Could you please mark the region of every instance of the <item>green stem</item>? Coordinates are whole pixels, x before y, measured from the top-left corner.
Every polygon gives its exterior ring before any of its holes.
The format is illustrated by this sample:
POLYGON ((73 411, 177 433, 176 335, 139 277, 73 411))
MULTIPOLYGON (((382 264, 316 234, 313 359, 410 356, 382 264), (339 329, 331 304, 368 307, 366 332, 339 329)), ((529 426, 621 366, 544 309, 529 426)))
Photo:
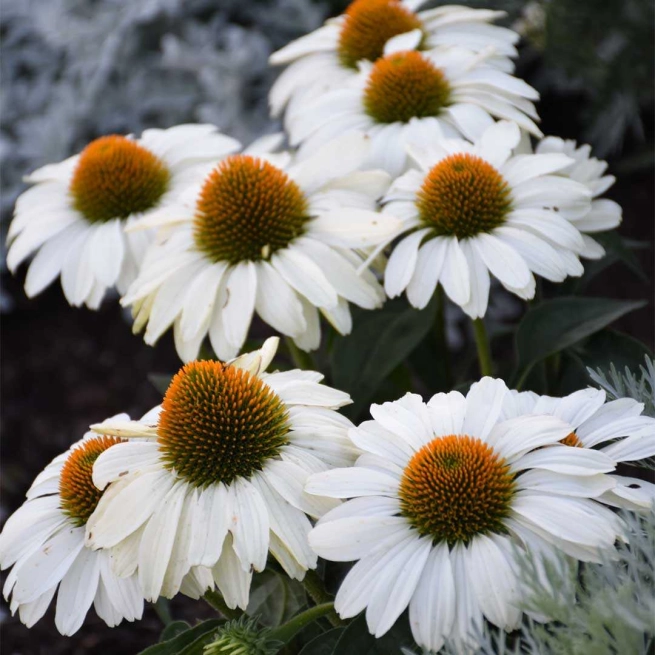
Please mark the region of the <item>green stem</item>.
POLYGON ((315 365, 312 356, 308 353, 300 349, 290 337, 285 337, 284 340, 294 365, 301 370, 315 370, 315 365))
POLYGON ((297 615, 281 626, 273 630, 269 635, 270 640, 280 641, 284 643, 288 642, 296 633, 310 623, 324 616, 328 616, 334 612, 334 608, 333 603, 329 602, 312 607, 297 615))
MULTIPOLYGON (((303 581, 305 589, 317 606, 324 605, 328 603, 332 604, 332 597, 325 588, 323 582, 315 570, 308 570, 303 581)), ((335 628, 345 624, 338 616, 334 609, 328 616, 330 622, 335 628)))
POLYGON ((164 625, 165 626, 169 625, 173 620, 170 610, 170 604, 168 599, 161 597, 153 604, 153 608, 164 625))
POLYGON ((446 305, 445 295, 442 286, 438 285, 437 290, 435 324, 435 333, 437 349, 438 362, 442 369, 446 389, 450 389, 452 385, 452 374, 450 362, 446 331, 445 309, 446 305))
POLYGON ((483 319, 479 318, 474 320, 473 321, 473 325, 481 376, 489 376, 493 375, 493 369, 489 341, 483 319))
POLYGON ((204 594, 203 599, 212 607, 219 612, 226 618, 231 620, 240 618, 243 614, 242 610, 229 608, 221 594, 215 590, 209 590, 204 594))

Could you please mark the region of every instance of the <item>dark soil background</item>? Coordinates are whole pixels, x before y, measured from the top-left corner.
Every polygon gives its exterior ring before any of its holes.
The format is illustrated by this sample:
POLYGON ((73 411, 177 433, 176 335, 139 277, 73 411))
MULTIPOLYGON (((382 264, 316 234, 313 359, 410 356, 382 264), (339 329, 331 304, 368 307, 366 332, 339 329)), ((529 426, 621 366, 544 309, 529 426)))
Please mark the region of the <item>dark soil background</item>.
MULTIPOLYGON (((129 321, 115 299, 108 299, 98 312, 71 308, 65 301, 58 282, 34 300, 27 300, 22 289, 25 271, 23 266, 15 279, 4 272, 1 283, 13 306, 2 318, 1 342, 2 366, 2 448, 1 511, 3 520, 19 506, 32 479, 48 462, 81 436, 89 424, 123 411, 137 417, 158 403, 161 397, 147 377, 152 373, 172 373, 179 365, 170 334, 165 335, 155 349, 144 345, 141 336, 132 336, 129 321)), ((632 155, 644 151, 644 142, 628 140, 619 156, 610 159, 610 172, 617 174, 618 182, 606 195, 622 204, 625 218, 619 234, 645 245, 637 254, 651 282, 644 282, 619 263, 609 267, 593 283, 589 294, 624 299, 649 299, 649 306, 624 318, 614 327, 645 342, 652 350, 655 334, 653 307, 654 175, 652 164, 636 168, 625 165, 632 155)), ((144 620, 134 626, 126 623, 110 631, 91 611, 83 628, 73 638, 63 638, 54 629, 52 610, 30 632, 15 619, 8 616, 7 606, 2 604, 2 643, 4 655, 72 655, 97 652, 130 655, 155 642, 163 626, 152 608, 146 610, 144 620)), ((571 119, 582 100, 578 95, 548 94, 539 106, 544 132, 577 139, 583 127, 571 119)), ((173 617, 191 619, 212 614, 202 604, 181 599, 172 604, 173 617)), ((642 112, 647 131, 646 141, 652 145, 653 107, 642 112)))

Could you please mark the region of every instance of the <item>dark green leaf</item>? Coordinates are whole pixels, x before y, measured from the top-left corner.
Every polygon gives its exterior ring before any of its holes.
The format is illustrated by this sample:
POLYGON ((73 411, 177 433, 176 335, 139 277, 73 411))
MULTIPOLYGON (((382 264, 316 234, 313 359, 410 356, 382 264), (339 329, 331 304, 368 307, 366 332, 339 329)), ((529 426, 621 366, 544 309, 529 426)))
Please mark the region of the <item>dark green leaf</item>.
POLYGON ((249 603, 247 609, 247 614, 251 616, 257 616, 262 624, 273 627, 281 625, 297 614, 307 603, 303 586, 298 582, 290 579, 286 576, 272 570, 268 569, 254 577, 251 588, 249 603))
POLYGON ((400 653, 401 647, 414 647, 415 643, 413 639, 407 618, 407 613, 404 613, 396 622, 389 632, 377 639, 369 633, 364 614, 355 619, 344 631, 338 641, 334 650, 334 655, 394 655, 400 653))
POLYGON ((224 621, 216 619, 212 619, 203 622, 179 634, 172 638, 149 647, 142 651, 139 655, 196 655, 196 653, 202 653, 202 647, 210 638, 212 634, 224 621))
POLYGON ((172 639, 182 633, 191 628, 190 624, 185 621, 174 621, 167 625, 161 633, 159 641, 162 642, 172 639))
POLYGON ((411 308, 404 298, 387 302, 381 310, 366 312, 357 312, 352 333, 336 342, 332 352, 332 385, 354 395, 355 401, 349 412, 352 417, 357 417, 366 406, 378 388, 397 366, 406 359, 432 328, 435 318, 436 305, 434 300, 422 311, 411 308))
POLYGON ((299 654, 300 655, 331 655, 335 654, 335 648, 345 628, 334 628, 316 637, 306 644, 299 654))
POLYGON ((548 356, 561 351, 596 333, 624 315, 645 305, 645 301, 625 301, 602 298, 564 297, 546 301, 529 310, 523 318, 518 328, 516 338, 517 353, 519 365, 519 379, 523 379, 535 364, 548 356))

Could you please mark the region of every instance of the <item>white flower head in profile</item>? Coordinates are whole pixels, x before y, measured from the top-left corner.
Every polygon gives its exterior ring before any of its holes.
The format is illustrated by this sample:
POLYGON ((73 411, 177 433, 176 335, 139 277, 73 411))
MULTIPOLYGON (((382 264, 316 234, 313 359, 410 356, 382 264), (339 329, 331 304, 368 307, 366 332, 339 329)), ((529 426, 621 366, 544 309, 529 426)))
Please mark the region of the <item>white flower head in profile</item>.
POLYGON ((524 299, 532 298, 535 291, 534 273, 554 282, 562 281, 567 275, 578 276, 584 271, 577 256, 584 247, 581 234, 568 219, 588 213, 591 194, 585 185, 554 174, 572 162, 564 154, 512 155, 520 139, 519 127, 511 122, 501 121, 490 126, 475 143, 445 138, 438 131, 418 130, 408 140, 408 152, 418 167, 397 178, 383 200, 383 211, 403 220, 402 238, 394 247, 385 271, 385 289, 389 297, 394 297, 406 290, 410 303, 417 308, 425 307, 440 283, 450 299, 474 319, 483 317, 487 311, 491 274, 509 291, 524 299))
POLYGON ((477 53, 487 48, 493 48, 494 54, 486 61, 507 72, 513 72, 513 63, 509 58, 517 55, 515 44, 519 38, 516 32, 489 23, 503 16, 505 12, 459 6, 446 6, 419 11, 422 1, 404 0, 354 0, 341 16, 328 20, 324 26, 294 41, 271 55, 269 62, 274 65, 289 65, 271 88, 270 103, 273 115, 278 117, 286 107, 286 125, 292 124, 295 114, 304 111, 306 103, 333 88, 343 85, 358 72, 358 63, 362 61, 374 62, 399 46, 407 50, 458 46, 477 53))
POLYGON ((65 297, 71 305, 97 309, 108 288, 116 287, 122 294, 134 279, 152 238, 151 231, 125 234, 124 227, 164 205, 185 187, 188 169, 204 161, 214 161, 240 148, 238 142, 217 132, 213 125, 180 125, 167 129, 147 129, 138 139, 117 135, 103 136, 93 141, 80 153, 60 163, 44 166, 25 178, 34 185, 17 198, 13 220, 8 231, 7 265, 12 272, 29 256, 36 253, 27 273, 24 290, 29 297, 37 295, 59 276, 65 297))
POLYGON ((264 570, 269 550, 291 577, 302 580, 307 569, 315 568, 317 560, 306 540, 311 524, 306 514, 317 518, 339 502, 305 494, 303 485, 310 473, 352 464, 358 452, 346 436, 351 423, 334 410, 350 402, 349 395, 318 383, 324 376, 310 371, 264 372, 277 350, 278 338, 270 338, 261 349, 225 364, 215 361, 190 362, 174 378, 160 407, 153 411, 147 422, 108 422, 91 428, 102 434, 130 435, 135 438, 96 460, 92 477, 98 487, 106 490, 87 526, 87 544, 94 548, 115 546, 131 553, 132 568, 137 570, 145 598, 153 601, 159 596, 173 597, 181 589, 186 575, 195 573, 196 585, 217 585, 229 606, 247 608, 252 572, 264 570))
POLYGON ((287 122, 291 145, 300 145, 299 157, 311 156, 317 147, 338 135, 353 130, 360 130, 371 137, 371 150, 366 165, 371 168, 381 168, 395 177, 405 171, 408 163, 405 142, 408 135, 417 131, 432 132, 439 130, 448 136, 475 140, 498 119, 513 120, 528 132, 540 136, 541 132, 534 121, 538 119, 532 100, 538 99, 538 93, 525 82, 497 69, 485 59, 492 51, 477 54, 460 47, 441 48, 425 51, 401 49, 390 51, 374 63, 362 61, 358 74, 339 87, 328 92, 308 103, 287 122))
MULTIPOLYGON (((113 628, 125 618, 129 621, 142 618, 143 599, 136 576, 118 577, 111 569, 111 553, 103 550, 94 551, 85 546, 85 526, 103 494, 92 483, 92 466, 97 457, 124 440, 113 436, 99 436, 91 432, 57 457, 38 475, 27 494, 27 500, 7 521, 0 536, 0 565, 3 569, 14 566, 7 578, 3 591, 13 613, 18 611, 21 621, 30 627, 43 617, 57 592, 55 624, 62 635, 72 635, 80 628, 92 603, 100 618, 113 628)), ((128 416, 120 415, 114 420, 125 420, 128 416)))
POLYGON ((408 606, 411 629, 417 644, 437 652, 446 641, 456 644, 458 653, 475 649, 475 633, 482 628, 483 617, 500 628, 511 630, 520 625, 522 593, 516 557, 523 550, 551 553, 556 548, 581 561, 597 561, 611 550, 624 527, 611 510, 592 500, 587 482, 590 476, 609 489, 613 480, 603 474, 614 469, 612 458, 600 452, 555 445, 568 434, 569 426, 553 416, 524 416, 507 421, 500 418, 507 389, 503 381, 485 378, 472 386, 466 397, 456 391, 435 395, 426 405, 418 395, 408 394, 399 400, 370 407, 373 418, 348 432, 354 444, 364 452, 353 467, 311 475, 306 486, 306 492, 350 500, 324 515, 309 535, 309 543, 319 556, 332 561, 358 560, 346 576, 335 598, 335 608, 342 617, 353 617, 365 609, 369 631, 378 638, 387 632, 408 606))
MULTIPOLYGON (((621 462, 635 462, 655 456, 655 419, 643 414, 644 405, 631 398, 622 398, 606 402, 605 391, 590 388, 578 391, 561 398, 542 396, 532 392, 512 392, 506 395, 502 414, 505 419, 531 415, 553 415, 568 424, 570 432, 561 443, 568 447, 594 449, 610 458, 617 464, 621 462)), ((655 501, 655 484, 646 480, 611 474, 613 485, 606 489, 605 476, 597 479, 593 476, 587 478, 589 494, 595 491, 596 501, 634 511, 649 511, 655 501)), ((542 476, 546 482, 549 474, 544 472, 542 476)), ((562 450, 557 447, 556 454, 561 456, 562 450)))
POLYGON ((376 200, 387 190, 390 179, 381 171, 357 171, 369 150, 368 138, 355 132, 329 143, 312 158, 296 163, 289 153, 270 154, 258 147, 230 157, 216 167, 200 168, 196 179, 176 201, 142 221, 141 226, 159 226, 162 230, 158 242, 150 249, 138 277, 121 302, 133 306, 136 331, 146 323, 145 342, 151 345, 173 324, 177 351, 184 362, 195 358, 207 333, 217 356, 224 360, 236 356, 244 342, 255 312, 278 332, 291 337, 304 350, 316 349, 320 342, 319 312, 343 335, 351 330, 350 302, 371 310, 384 301, 384 293, 370 271, 357 272, 361 259, 352 249, 378 245, 398 229, 399 220, 378 213, 376 200))
POLYGON ((583 258, 598 259, 605 255, 604 247, 589 235, 614 229, 620 225, 622 220, 622 209, 614 200, 600 197, 616 182, 614 175, 606 175, 607 162, 591 156, 591 146, 585 144, 580 146, 573 140, 565 140, 558 137, 547 136, 537 144, 535 152, 539 154, 562 153, 572 158, 571 164, 557 173, 584 184, 591 192, 593 198, 589 212, 581 217, 572 217, 572 222, 582 233, 585 249, 580 253, 583 258))

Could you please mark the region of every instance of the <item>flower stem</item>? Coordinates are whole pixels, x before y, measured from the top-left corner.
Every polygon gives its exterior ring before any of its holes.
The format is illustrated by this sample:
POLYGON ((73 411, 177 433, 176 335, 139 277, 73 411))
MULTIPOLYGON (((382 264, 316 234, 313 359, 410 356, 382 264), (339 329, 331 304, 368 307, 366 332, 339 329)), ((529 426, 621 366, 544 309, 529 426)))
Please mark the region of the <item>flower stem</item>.
POLYGON ((493 369, 491 356, 488 335, 482 318, 473 320, 473 325, 481 376, 489 376, 493 375, 493 369))
POLYGON ((170 610, 170 604, 168 599, 161 597, 152 605, 155 611, 159 618, 165 626, 169 625, 173 620, 170 610))
POLYGON ((446 332, 445 310, 446 304, 445 294, 441 285, 438 285, 436 292, 435 336, 436 340, 438 361, 443 375, 444 385, 445 389, 450 389, 452 385, 452 376, 446 332))
POLYGON ((231 620, 240 618, 243 614, 242 610, 229 608, 221 594, 215 590, 209 590, 204 594, 203 598, 209 605, 219 612, 226 618, 231 620))
POLYGON ((302 370, 316 370, 312 356, 308 353, 300 349, 290 337, 285 337, 285 343, 295 367, 302 370))
MULTIPOLYGON (((303 581, 305 589, 317 606, 332 603, 332 597, 325 588, 323 582, 315 570, 308 570, 303 581)), ((328 619, 334 628, 345 624, 333 609, 328 615, 328 619)))
POLYGON ((297 615, 281 626, 275 629, 269 634, 269 638, 273 641, 280 641, 284 643, 288 642, 296 633, 310 623, 324 616, 328 616, 334 612, 334 606, 332 602, 328 602, 312 607, 297 615))

